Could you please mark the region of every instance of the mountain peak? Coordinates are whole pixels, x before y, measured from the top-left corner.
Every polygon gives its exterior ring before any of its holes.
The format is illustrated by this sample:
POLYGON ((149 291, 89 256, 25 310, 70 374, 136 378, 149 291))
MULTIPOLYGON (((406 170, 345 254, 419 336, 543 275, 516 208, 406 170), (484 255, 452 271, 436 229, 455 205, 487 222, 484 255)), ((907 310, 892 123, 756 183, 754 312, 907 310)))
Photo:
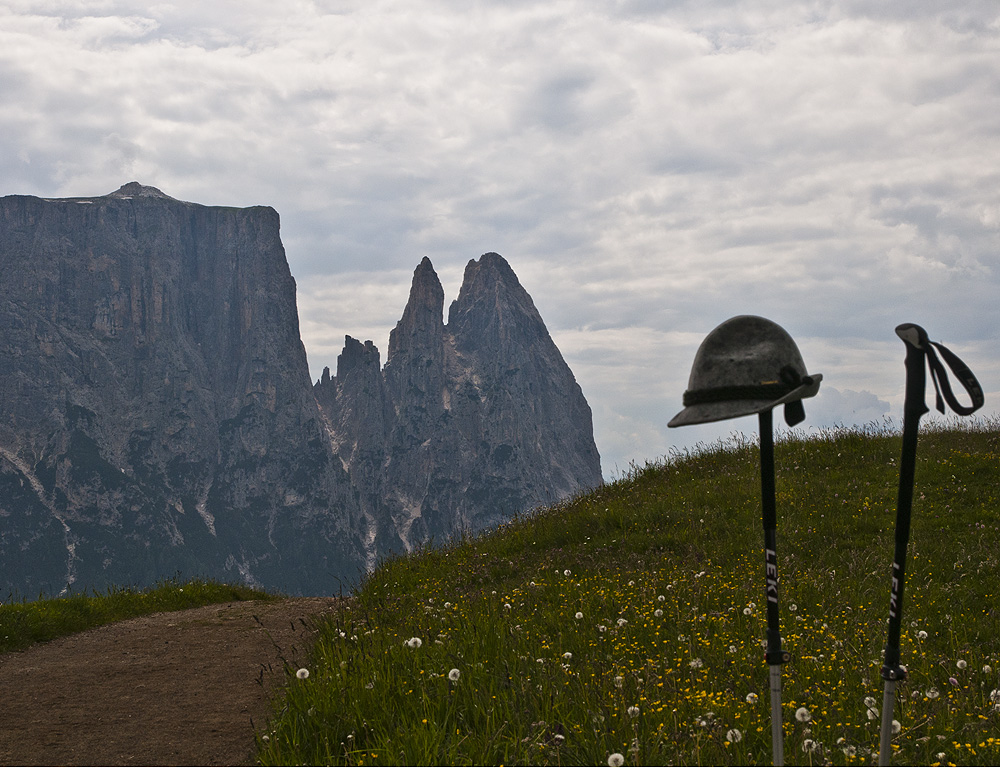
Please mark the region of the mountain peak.
POLYGON ((430 342, 439 343, 444 329, 443 317, 444 295, 443 288, 429 258, 425 256, 414 271, 409 297, 401 319, 390 334, 387 356, 387 362, 399 351, 430 342))
POLYGON ((490 252, 482 255, 478 261, 472 259, 467 265, 459 295, 449 308, 448 328, 462 347, 483 345, 488 337, 499 343, 500 339, 508 337, 511 324, 520 328, 513 334, 520 339, 549 336, 532 300, 505 259, 497 253, 490 252))
POLYGON ((105 196, 107 197, 116 198, 147 197, 153 197, 170 200, 176 199, 164 193, 156 187, 149 186, 145 186, 136 181, 132 181, 123 185, 117 190, 105 196))

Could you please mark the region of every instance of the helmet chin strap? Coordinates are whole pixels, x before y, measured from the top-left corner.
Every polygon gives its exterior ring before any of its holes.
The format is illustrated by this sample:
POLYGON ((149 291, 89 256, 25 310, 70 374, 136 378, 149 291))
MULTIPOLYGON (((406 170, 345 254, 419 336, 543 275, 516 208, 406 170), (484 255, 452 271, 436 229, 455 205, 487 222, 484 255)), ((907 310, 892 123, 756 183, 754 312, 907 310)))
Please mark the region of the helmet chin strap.
POLYGON ((784 417, 786 422, 789 427, 794 426, 805 419, 805 412, 802 400, 796 400, 784 404, 784 417))

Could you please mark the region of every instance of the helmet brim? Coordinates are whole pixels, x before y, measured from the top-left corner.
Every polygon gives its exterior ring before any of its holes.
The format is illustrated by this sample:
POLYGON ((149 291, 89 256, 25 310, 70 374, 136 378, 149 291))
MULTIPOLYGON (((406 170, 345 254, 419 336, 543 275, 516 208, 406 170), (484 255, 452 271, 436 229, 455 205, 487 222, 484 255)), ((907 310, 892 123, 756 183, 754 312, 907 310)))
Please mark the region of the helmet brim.
POLYGON ((777 400, 765 399, 747 399, 695 404, 685 408, 671 419, 667 426, 674 427, 714 422, 760 413, 780 405, 814 396, 817 394, 823 374, 813 374, 803 378, 801 385, 777 400))

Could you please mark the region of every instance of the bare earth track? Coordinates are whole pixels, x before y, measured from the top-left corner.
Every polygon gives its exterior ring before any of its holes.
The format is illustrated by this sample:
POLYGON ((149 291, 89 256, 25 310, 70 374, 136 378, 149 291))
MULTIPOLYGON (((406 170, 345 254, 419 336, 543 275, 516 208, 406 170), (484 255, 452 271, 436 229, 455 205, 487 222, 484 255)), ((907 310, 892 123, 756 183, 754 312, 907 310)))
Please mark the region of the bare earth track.
POLYGON ((162 613, 110 625, 0 656, 0 765, 245 765, 254 762, 256 733, 262 730, 271 713, 270 699, 276 686, 284 681, 284 664, 304 664, 317 617, 336 611, 340 598, 296 598, 270 602, 233 602, 172 613, 162 613))

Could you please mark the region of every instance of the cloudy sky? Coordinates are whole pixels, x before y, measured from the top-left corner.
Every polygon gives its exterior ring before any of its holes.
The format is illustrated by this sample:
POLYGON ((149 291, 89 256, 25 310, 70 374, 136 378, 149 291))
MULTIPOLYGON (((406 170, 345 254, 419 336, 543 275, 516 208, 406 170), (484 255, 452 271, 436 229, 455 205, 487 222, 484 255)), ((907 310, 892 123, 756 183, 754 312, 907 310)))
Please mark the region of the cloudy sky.
POLYGON ((820 395, 807 403, 807 430, 901 417, 904 348, 892 330, 900 322, 917 322, 964 358, 981 379, 991 414, 1000 402, 1000 7, 995 0, 506 0, 260 0, 139 3, 128 0, 0 0, 0 195, 87 196, 109 193, 132 179, 188 201, 224 205, 272 205, 281 215, 283 240, 297 285, 302 331, 314 377, 335 363, 345 334, 374 341, 384 353, 389 332, 402 312, 414 267, 429 255, 444 284, 447 304, 456 297, 465 263, 489 250, 504 254, 531 295, 591 404, 606 477, 679 448, 739 431, 755 436, 754 418, 671 430, 697 347, 710 330, 733 314, 760 314, 792 333, 810 370, 825 374, 820 395))

